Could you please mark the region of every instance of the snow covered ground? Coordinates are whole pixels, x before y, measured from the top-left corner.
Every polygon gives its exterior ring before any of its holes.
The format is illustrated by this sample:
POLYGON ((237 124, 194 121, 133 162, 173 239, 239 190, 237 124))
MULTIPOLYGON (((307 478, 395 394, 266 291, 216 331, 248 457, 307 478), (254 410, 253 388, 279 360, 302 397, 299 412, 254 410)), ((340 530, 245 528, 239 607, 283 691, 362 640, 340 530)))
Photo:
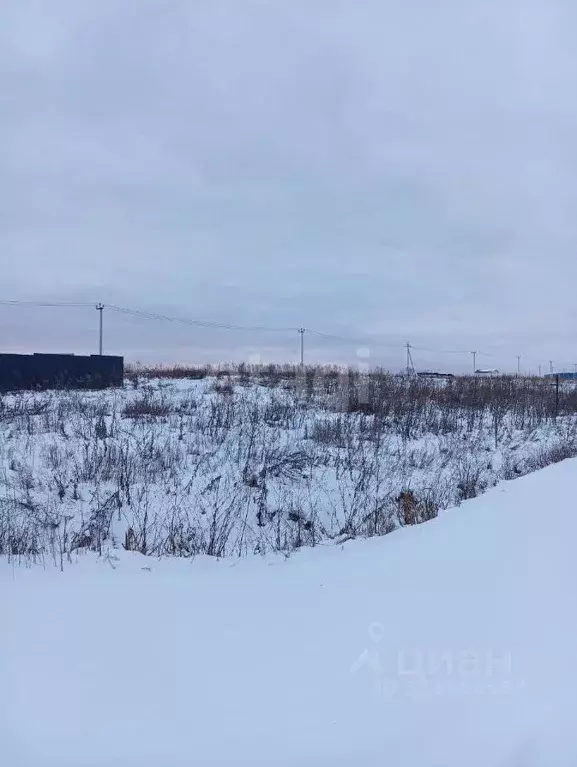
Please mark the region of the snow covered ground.
POLYGON ((81 550, 125 549, 155 556, 232 555, 260 554, 383 534, 436 517, 437 512, 483 492, 500 480, 516 477, 577 453, 577 400, 574 386, 564 392, 556 418, 553 388, 545 381, 529 379, 460 379, 444 384, 384 375, 376 378, 333 378, 319 367, 302 387, 280 375, 266 377, 262 372, 233 378, 171 381, 153 380, 111 391, 23 393, 0 397, 0 552, 58 562, 81 550))
POLYGON ((300 550, 287 558, 281 554, 217 560, 209 557, 157 559, 119 550, 99 559, 92 553, 82 554, 75 565, 26 568, 0 559, 0 759, 8 767, 169 767, 207 766, 354 767, 573 767, 577 764, 577 619, 574 602, 577 579, 575 492, 577 485, 577 460, 571 459, 492 489, 425 524, 396 531, 384 537, 300 550))

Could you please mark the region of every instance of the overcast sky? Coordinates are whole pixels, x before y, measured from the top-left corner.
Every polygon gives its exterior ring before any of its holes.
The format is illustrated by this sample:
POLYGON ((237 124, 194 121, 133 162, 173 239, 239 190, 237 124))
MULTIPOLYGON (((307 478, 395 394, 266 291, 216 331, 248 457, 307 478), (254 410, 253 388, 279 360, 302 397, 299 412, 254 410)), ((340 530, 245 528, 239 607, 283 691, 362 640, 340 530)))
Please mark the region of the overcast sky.
MULTIPOLYGON (((308 336, 309 359, 352 361, 365 346, 375 364, 402 365, 405 339, 419 347, 443 350, 478 349, 495 354, 477 363, 514 369, 518 353, 527 368, 577 363, 575 294, 577 283, 577 4, 572 0, 108 0, 2 0, 0 14, 0 239, 2 270, 0 300, 96 301, 214 322, 275 327, 303 327, 360 340, 351 344, 308 336)), ((296 358, 299 333, 209 330, 128 317, 105 311, 105 350, 148 361, 260 358, 296 358)), ((97 314, 94 309, 37 309, 0 306, 1 350, 85 352, 96 348, 97 314)), ((417 367, 469 367, 470 356, 414 351, 417 367)))

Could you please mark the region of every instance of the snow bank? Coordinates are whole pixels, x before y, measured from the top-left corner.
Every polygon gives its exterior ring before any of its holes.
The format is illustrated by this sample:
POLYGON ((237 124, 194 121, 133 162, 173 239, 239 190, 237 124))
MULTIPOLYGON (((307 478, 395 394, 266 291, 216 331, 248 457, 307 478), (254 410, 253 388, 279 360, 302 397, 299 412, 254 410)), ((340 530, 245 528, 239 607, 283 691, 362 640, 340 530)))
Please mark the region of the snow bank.
POLYGON ((132 553, 99 562, 87 556, 64 570, 15 568, 4 561, 0 569, 1 630, 0 635, 0 748, 2 763, 10 767, 170 767, 242 765, 400 767, 553 767, 577 764, 577 740, 571 720, 577 704, 577 623, 575 605, 577 519, 574 508, 577 461, 571 460, 498 487, 427 524, 396 532, 384 538, 301 551, 292 557, 155 561, 132 553))

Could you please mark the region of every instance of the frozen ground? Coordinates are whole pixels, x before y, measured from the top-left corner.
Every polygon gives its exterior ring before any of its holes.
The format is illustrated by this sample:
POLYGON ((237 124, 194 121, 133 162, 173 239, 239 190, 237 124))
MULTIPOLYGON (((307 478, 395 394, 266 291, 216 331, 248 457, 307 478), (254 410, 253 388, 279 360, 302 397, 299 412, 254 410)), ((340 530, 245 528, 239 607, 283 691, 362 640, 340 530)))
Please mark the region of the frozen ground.
POLYGON ((53 392, 0 397, 0 553, 62 563, 80 551, 128 550, 156 556, 232 555, 263 554, 383 534, 436 517, 438 511, 472 498, 500 480, 516 477, 577 453, 577 399, 574 387, 563 392, 557 408, 550 383, 536 379, 457 379, 447 384, 387 376, 336 378, 320 367, 299 384, 277 371, 237 375, 233 378, 172 381, 154 380, 108 392, 53 392))
POLYGON ((0 680, 0 760, 8 767, 180 767, 190 766, 307 767, 575 767, 577 756, 574 716, 577 709, 576 514, 577 461, 572 459, 495 488, 428 523, 369 540, 304 549, 287 558, 281 554, 220 560, 207 557, 156 560, 120 550, 103 559, 89 552, 64 569, 20 566, 0 559, 0 680))

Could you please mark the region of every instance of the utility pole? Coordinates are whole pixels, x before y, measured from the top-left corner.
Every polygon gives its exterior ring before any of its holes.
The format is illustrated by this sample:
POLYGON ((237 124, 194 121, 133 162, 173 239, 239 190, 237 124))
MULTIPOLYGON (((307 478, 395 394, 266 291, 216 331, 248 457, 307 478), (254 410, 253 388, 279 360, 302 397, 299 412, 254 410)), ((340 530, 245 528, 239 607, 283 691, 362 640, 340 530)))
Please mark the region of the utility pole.
POLYGON ((517 376, 521 375, 520 374, 520 365, 521 355, 517 355, 517 376))
POLYGON ((559 386, 560 378, 558 372, 555 377, 555 385, 556 389, 555 400, 555 419, 557 419, 559 411, 559 386))
POLYGON ((302 327, 298 329, 298 331, 300 335, 300 362, 301 368, 304 368, 304 335, 306 331, 306 328, 302 327))
POLYGON ((98 303, 95 308, 99 313, 99 355, 102 356, 103 354, 103 316, 104 304, 98 303))
POLYGON ((542 374, 542 367, 540 363, 539 365, 538 370, 538 374, 540 378, 542 374))
POLYGON ((472 356, 473 360, 473 373, 477 372, 476 371, 476 359, 477 351, 471 351, 472 356))
POLYGON ((415 374, 415 370, 414 365, 412 358, 411 351, 411 346, 409 342, 406 342, 406 372, 409 377, 411 374, 415 374))

